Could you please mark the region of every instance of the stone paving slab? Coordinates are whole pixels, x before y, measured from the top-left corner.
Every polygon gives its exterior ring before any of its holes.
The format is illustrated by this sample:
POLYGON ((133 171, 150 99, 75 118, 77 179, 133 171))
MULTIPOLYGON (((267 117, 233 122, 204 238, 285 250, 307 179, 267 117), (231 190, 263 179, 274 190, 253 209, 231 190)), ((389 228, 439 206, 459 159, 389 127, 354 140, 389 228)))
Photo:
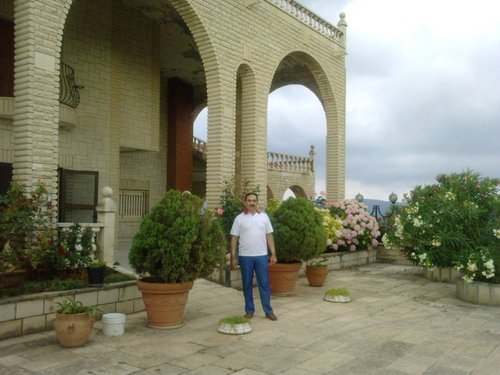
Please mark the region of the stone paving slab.
POLYGON ((298 279, 295 296, 273 297, 272 304, 279 319, 276 323, 265 319, 255 290, 257 311, 252 321, 252 333, 240 336, 217 334, 216 326, 220 317, 243 314, 242 292, 204 280, 198 280, 190 294, 183 327, 175 330, 156 330, 145 327, 145 312, 127 315, 125 335, 109 337, 102 335, 102 323, 98 322, 89 342, 81 348, 62 349, 51 331, 0 341, 0 374, 82 375, 107 374, 258 375, 280 374, 295 375, 336 374, 433 375, 454 374, 497 375, 500 364, 500 307, 472 305, 455 299, 455 285, 423 279, 420 268, 400 265, 376 263, 369 265, 331 272, 324 287, 309 287, 305 278, 298 279), (345 304, 329 303, 322 300, 325 290, 344 286, 352 293, 353 301, 345 304))

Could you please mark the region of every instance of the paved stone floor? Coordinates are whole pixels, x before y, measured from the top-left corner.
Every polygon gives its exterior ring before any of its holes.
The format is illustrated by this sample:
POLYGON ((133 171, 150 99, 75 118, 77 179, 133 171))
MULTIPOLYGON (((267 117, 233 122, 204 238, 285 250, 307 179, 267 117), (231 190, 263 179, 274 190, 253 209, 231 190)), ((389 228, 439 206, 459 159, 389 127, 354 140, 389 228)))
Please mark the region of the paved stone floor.
POLYGON ((0 374, 181 374, 220 375, 226 374, 249 375, 274 374, 301 375, 330 374, 376 374, 393 375, 416 374, 456 375, 467 374, 500 374, 500 307, 473 305, 455 299, 455 285, 428 281, 421 276, 419 268, 378 263, 348 270, 332 271, 324 287, 318 288, 309 287, 305 278, 299 278, 295 296, 274 298, 272 303, 279 320, 273 323, 265 318, 259 309, 252 321, 253 332, 238 337, 216 333, 216 324, 223 316, 243 314, 243 298, 240 291, 199 279, 190 294, 183 327, 175 330, 156 330, 145 327, 145 313, 128 315, 125 334, 117 337, 103 336, 99 321, 89 342, 82 348, 66 349, 59 346, 52 331, 0 341, 0 374), (353 296, 353 301, 344 305, 322 301, 324 290, 346 286, 353 296))

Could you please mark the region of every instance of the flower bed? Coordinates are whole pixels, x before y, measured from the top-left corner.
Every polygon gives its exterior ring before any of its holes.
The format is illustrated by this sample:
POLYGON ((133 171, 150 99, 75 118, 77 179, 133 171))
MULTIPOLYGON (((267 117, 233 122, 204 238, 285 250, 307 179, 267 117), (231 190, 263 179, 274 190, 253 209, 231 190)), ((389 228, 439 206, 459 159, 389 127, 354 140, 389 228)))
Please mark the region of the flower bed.
POLYGON ((112 312, 131 313, 145 310, 141 295, 136 286, 136 281, 126 281, 106 285, 99 288, 85 288, 67 291, 39 293, 4 299, 0 300, 0 339, 14 337, 41 331, 52 329, 58 302, 62 301, 66 297, 74 298, 86 305, 96 305, 100 311, 99 317, 103 314, 112 312))

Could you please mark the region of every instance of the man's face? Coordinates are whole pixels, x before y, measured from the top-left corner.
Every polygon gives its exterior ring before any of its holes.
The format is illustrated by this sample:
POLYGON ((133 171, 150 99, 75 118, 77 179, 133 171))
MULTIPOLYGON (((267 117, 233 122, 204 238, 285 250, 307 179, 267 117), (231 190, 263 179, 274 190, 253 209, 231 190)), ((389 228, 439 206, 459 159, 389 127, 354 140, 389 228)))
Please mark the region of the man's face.
POLYGON ((256 196, 254 195, 248 195, 245 200, 245 207, 248 211, 253 212, 257 209, 257 205, 258 201, 256 196))

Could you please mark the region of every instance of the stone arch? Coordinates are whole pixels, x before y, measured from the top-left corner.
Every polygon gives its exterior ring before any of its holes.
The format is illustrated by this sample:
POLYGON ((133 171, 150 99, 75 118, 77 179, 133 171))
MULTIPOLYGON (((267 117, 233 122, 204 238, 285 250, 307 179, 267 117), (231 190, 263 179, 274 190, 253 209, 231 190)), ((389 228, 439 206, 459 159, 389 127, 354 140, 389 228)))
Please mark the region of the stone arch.
POLYGON ((270 186, 268 185, 266 190, 267 192, 267 202, 268 202, 272 199, 274 199, 274 194, 270 186))
POLYGON ((234 149, 234 138, 228 139, 223 129, 227 124, 230 110, 228 104, 233 98, 223 97, 230 82, 225 81, 221 69, 225 68, 219 59, 207 30, 201 19, 188 1, 184 0, 172 0, 172 5, 179 13, 190 30, 197 45, 203 64, 206 80, 206 101, 208 110, 207 117, 207 129, 206 196, 209 207, 214 207, 218 204, 220 193, 223 183, 234 175, 234 165, 229 169, 229 160, 233 161, 234 149))
POLYGON ((293 185, 288 188, 294 193, 295 197, 300 198, 306 198, 307 200, 307 195, 303 188, 297 185, 293 185))
MULTIPOLYGON (((345 125, 340 116, 344 109, 339 106, 334 89, 333 84, 326 70, 317 59, 305 52, 301 51, 293 51, 284 56, 277 64, 269 89, 270 92, 289 84, 300 84, 311 90, 318 98, 322 105, 325 112, 327 127, 326 150, 326 175, 327 189, 329 198, 340 199, 344 197, 345 187, 345 125)), ((338 96, 341 97, 342 93, 339 92, 338 96)))

